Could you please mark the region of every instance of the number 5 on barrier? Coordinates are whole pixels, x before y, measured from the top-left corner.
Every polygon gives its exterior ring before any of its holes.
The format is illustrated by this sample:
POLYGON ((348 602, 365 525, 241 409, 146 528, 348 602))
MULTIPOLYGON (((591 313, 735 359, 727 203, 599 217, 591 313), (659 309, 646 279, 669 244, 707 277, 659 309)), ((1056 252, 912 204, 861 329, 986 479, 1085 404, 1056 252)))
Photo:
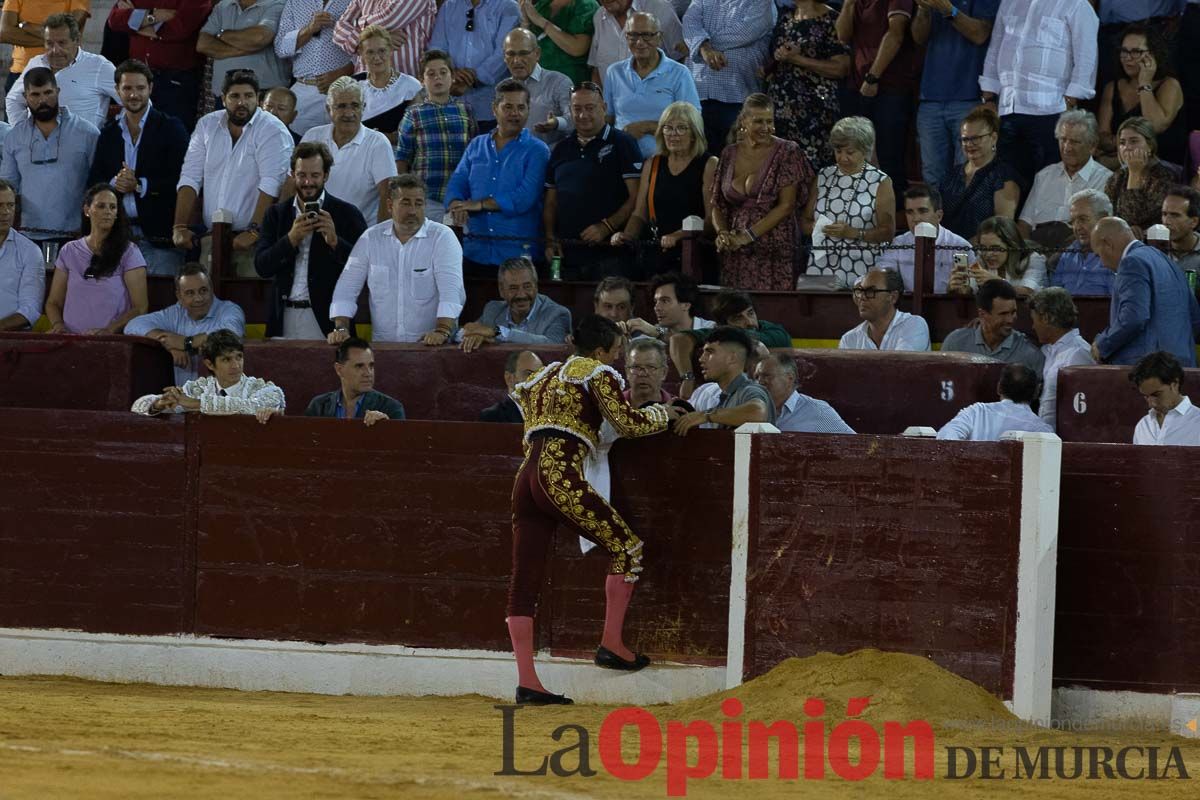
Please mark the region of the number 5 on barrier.
POLYGON ((941 382, 941 392, 940 396, 942 400, 948 402, 953 400, 955 395, 953 380, 945 380, 941 382))

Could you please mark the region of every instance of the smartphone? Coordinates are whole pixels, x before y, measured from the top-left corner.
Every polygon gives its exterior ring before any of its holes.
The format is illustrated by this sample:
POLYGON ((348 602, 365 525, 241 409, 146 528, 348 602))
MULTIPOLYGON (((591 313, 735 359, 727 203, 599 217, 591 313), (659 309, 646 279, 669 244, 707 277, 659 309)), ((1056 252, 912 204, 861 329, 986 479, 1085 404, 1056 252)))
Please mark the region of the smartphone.
POLYGON ((959 252, 953 253, 953 261, 954 269, 957 271, 968 272, 969 258, 967 253, 959 252))
POLYGON ((305 202, 303 207, 305 214, 315 218, 320 210, 320 206, 319 202, 312 201, 314 202, 305 202))

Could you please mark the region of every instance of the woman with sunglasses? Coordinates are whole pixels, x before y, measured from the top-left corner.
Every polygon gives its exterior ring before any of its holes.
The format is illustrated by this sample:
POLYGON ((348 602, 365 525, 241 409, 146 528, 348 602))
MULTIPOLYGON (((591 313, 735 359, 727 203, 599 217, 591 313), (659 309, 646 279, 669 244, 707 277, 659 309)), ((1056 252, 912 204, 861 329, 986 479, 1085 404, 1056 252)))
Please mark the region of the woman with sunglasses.
POLYGON ((64 244, 57 257, 51 287, 46 302, 45 313, 51 324, 50 332, 95 335, 120 333, 128 321, 147 312, 148 306, 145 259, 131 239, 128 219, 113 189, 105 182, 91 187, 85 195, 83 206, 83 237, 64 244))
POLYGON ((1120 77, 1104 86, 1097 113, 1101 134, 1101 161, 1114 170, 1119 166, 1117 131, 1126 120, 1135 117, 1145 118, 1153 127, 1159 152, 1163 158, 1174 163, 1182 163, 1187 145, 1187 125, 1182 111, 1183 95, 1180 82, 1168 74, 1167 53, 1162 41, 1144 25, 1136 24, 1125 28, 1117 54, 1120 77))

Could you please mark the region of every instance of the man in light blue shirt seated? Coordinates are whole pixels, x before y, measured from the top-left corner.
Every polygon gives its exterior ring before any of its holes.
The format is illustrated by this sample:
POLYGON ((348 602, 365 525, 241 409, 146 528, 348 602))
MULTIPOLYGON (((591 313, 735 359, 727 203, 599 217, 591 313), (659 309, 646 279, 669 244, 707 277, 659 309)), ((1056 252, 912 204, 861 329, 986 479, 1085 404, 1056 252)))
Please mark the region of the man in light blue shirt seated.
POLYGON ((1094 189, 1087 189, 1077 193, 1070 198, 1069 209, 1069 220, 1077 240, 1061 253, 1053 269, 1050 285, 1066 289, 1073 296, 1111 296, 1114 277, 1112 272, 1104 267, 1099 257, 1091 248, 1091 230, 1099 220, 1112 214, 1112 203, 1106 194, 1094 189))
POLYGON ((798 372, 794 356, 784 352, 776 352, 761 360, 755 369, 755 380, 767 390, 776 409, 775 426, 785 432, 802 432, 832 434, 854 434, 855 432, 827 402, 813 398, 798 392, 798 372))
POLYGON ((532 252, 541 236, 544 183, 546 168, 550 155, 549 147, 525 128, 530 111, 530 92, 525 86, 512 78, 498 84, 492 108, 497 120, 497 128, 472 139, 449 181, 445 199, 456 226, 464 228, 463 259, 463 277, 491 277, 502 262, 532 252), (516 237, 499 239, 490 237, 516 237))
POLYGON ((457 338, 462 344, 463 351, 470 353, 487 343, 564 344, 572 326, 570 311, 537 291, 537 275, 533 263, 527 258, 514 258, 505 261, 499 268, 499 292, 501 299, 488 302, 479 320, 461 327, 457 338))
POLYGON ((76 238, 81 216, 81 203, 99 135, 98 129, 90 122, 59 105, 59 90, 54 73, 49 68, 35 67, 23 73, 24 96, 30 115, 13 126, 0 147, 0 178, 9 181, 22 197, 22 229, 31 240, 64 240, 76 238))
POLYGON ((209 273, 200 263, 188 263, 183 266, 175 280, 177 303, 164 309, 134 318, 125 327, 125 335, 145 336, 157 340, 171 355, 175 364, 176 385, 181 386, 187 381, 197 378, 201 351, 210 333, 223 329, 231 331, 240 338, 244 336, 245 321, 242 309, 235 303, 215 298, 209 273))
POLYGON ((661 114, 672 102, 685 101, 700 109, 700 100, 694 80, 688 68, 668 57, 661 48, 662 38, 659 22, 653 14, 641 11, 629 13, 624 34, 632 57, 610 64, 603 82, 605 102, 609 110, 609 122, 635 138, 643 156, 649 158, 656 153, 656 132, 661 114))
POLYGON ((1004 367, 998 387, 1000 402, 984 403, 975 403, 964 408, 937 433, 938 440, 985 441, 998 441, 1005 432, 1018 431, 1053 433, 1053 428, 1039 417, 1032 409, 1031 404, 1036 398, 1040 380, 1038 372, 1021 363, 1010 363, 1004 367))
POLYGON ((18 331, 30 329, 41 316, 45 295, 45 275, 46 265, 40 247, 12 227, 17 203, 17 194, 10 183, 0 179, 0 331, 18 331))

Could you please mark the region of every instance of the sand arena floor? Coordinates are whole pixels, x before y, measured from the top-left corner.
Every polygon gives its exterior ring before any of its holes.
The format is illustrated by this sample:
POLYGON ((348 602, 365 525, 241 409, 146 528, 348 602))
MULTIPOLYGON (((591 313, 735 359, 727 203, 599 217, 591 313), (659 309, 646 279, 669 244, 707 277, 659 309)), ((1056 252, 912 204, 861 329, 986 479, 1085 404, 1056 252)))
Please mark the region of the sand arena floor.
MULTIPOLYGON (((485 797, 498 798, 667 797, 664 766, 643 782, 623 782, 604 773, 597 752, 597 733, 612 707, 582 706, 519 710, 515 718, 515 765, 526 770, 563 745, 550 739, 551 730, 569 722, 590 731, 591 766, 600 773, 591 778, 496 776, 502 761, 502 717, 493 700, 480 697, 440 698, 342 697, 97 683, 63 678, 0 678, 0 799, 49 798, 440 798, 485 797)), ((924 708, 937 733, 934 781, 887 781, 878 774, 865 781, 724 780, 718 777, 688 782, 688 798, 894 798, 1028 796, 1039 798, 1200 798, 1200 741, 1159 734, 1084 735, 1035 730, 979 732, 945 727, 945 719, 1004 719, 1003 708, 981 690, 918 659, 877 654, 854 665, 831 655, 791 661, 733 693, 746 703, 745 719, 802 721, 800 707, 810 691, 823 693, 831 707, 865 690, 879 701, 862 717, 873 723, 924 708), (1141 746, 1179 747, 1192 780, 945 780, 947 745, 1014 747, 1018 744, 1141 746)), ((660 718, 722 720, 719 696, 650 709, 660 718)), ((634 761, 633 737, 626 736, 624 753, 634 761)), ((1003 759, 1011 774, 1013 757, 1003 759)))

